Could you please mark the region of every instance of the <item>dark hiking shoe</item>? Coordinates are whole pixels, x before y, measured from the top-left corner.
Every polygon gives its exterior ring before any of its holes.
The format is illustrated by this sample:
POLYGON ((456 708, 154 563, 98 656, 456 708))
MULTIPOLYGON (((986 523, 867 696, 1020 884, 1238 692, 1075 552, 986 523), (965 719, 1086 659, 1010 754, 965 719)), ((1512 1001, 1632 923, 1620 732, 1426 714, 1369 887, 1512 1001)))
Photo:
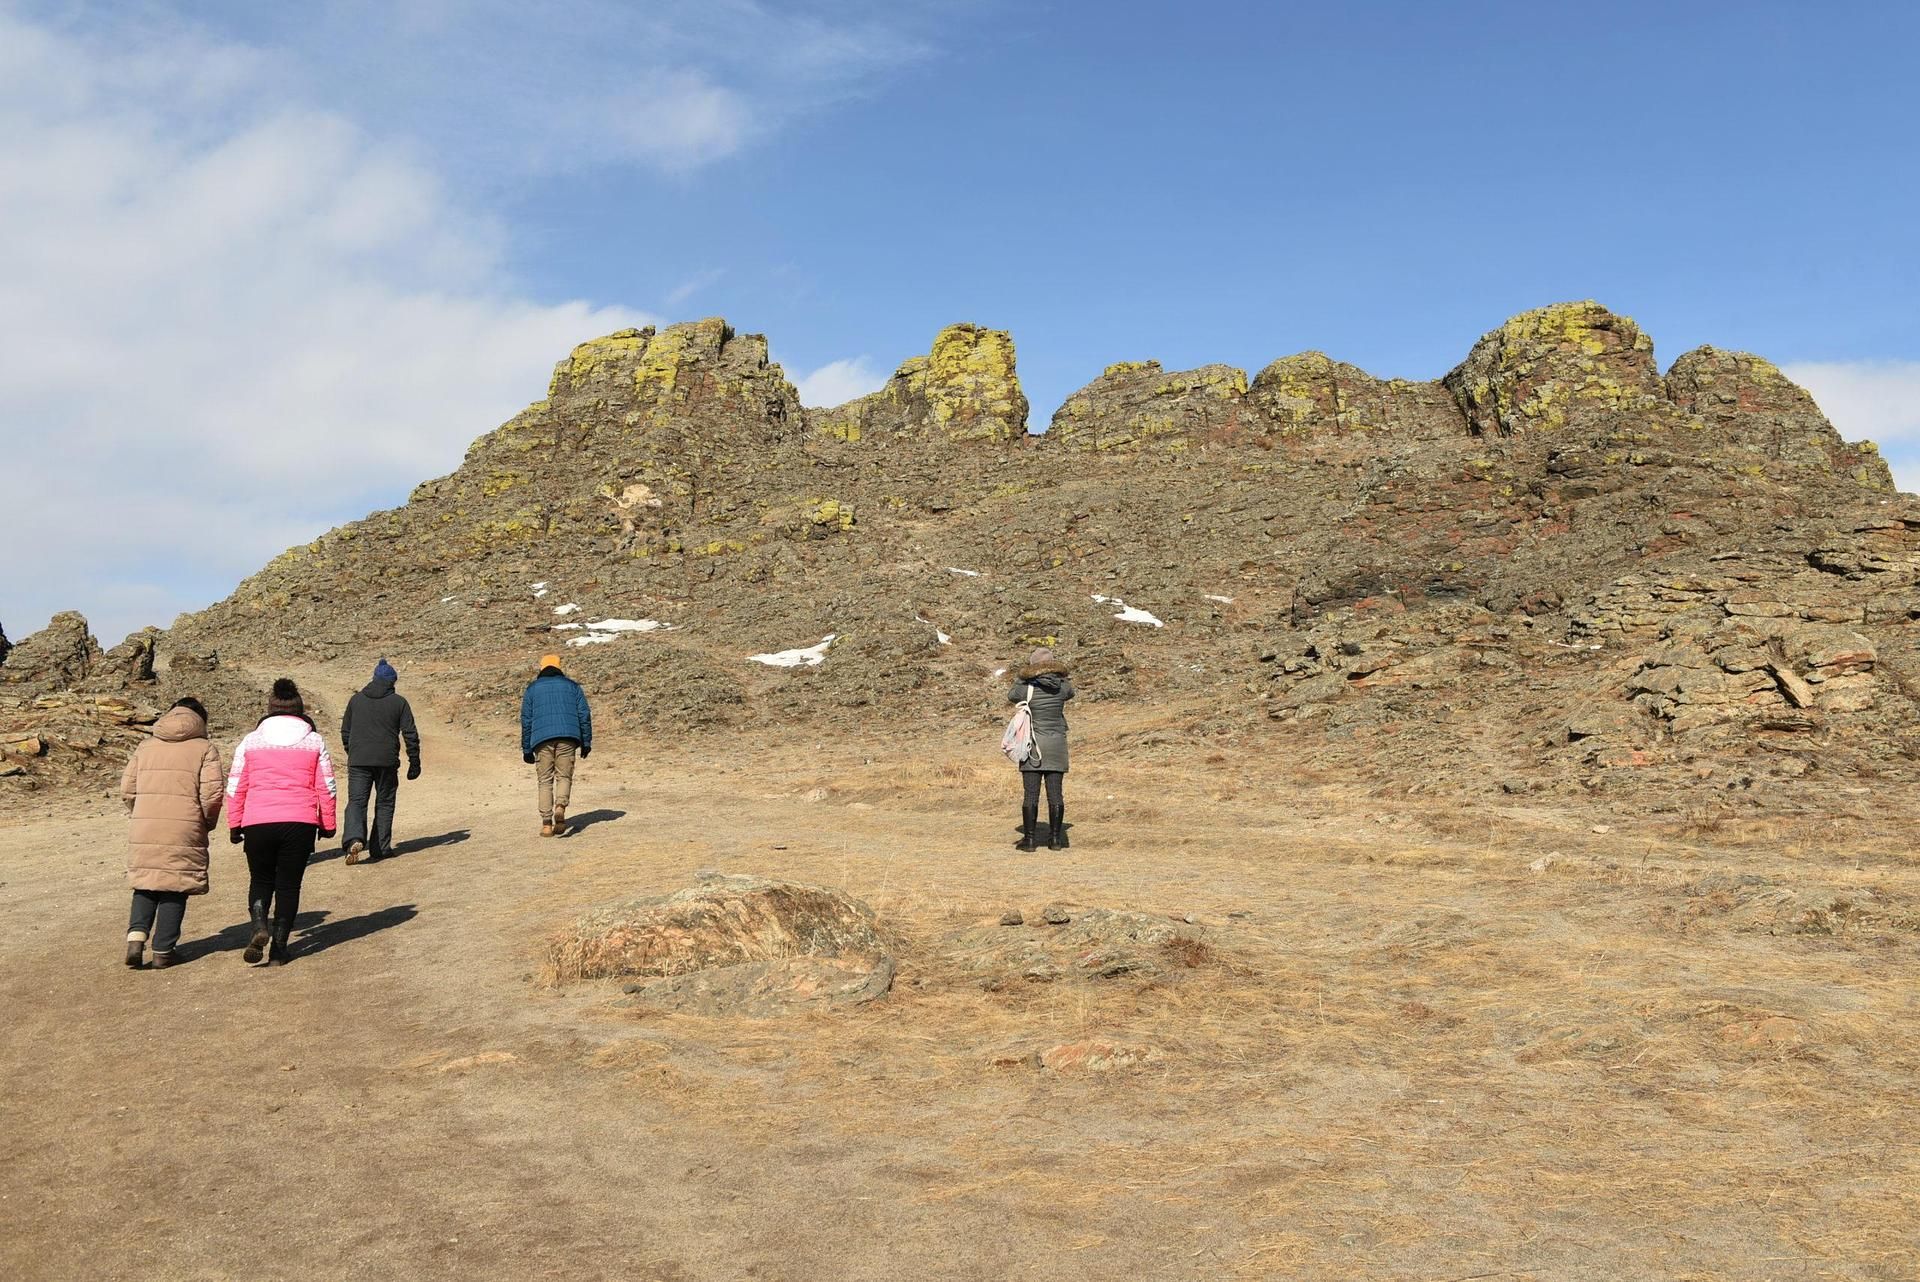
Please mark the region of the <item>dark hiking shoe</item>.
POLYGON ((167 968, 175 964, 175 954, 171 952, 160 952, 156 951, 152 955, 150 964, 152 969, 162 969, 167 968))
POLYGON ((367 862, 369 858, 365 844, 357 840, 348 844, 344 863, 354 865, 367 862))
POLYGON ((243 961, 249 966, 258 966, 266 964, 266 955, 270 940, 266 902, 253 902, 249 904, 251 931, 248 944, 243 952, 243 961))
POLYGON ((1052 850, 1063 850, 1069 848, 1063 809, 1050 813, 1048 848, 1052 850))
POLYGON ((138 938, 128 938, 126 945, 125 964, 130 968, 142 968, 146 941, 145 935, 138 938))
POLYGON ((289 938, 290 928, 283 924, 277 924, 272 928, 267 956, 268 964, 283 965, 292 959, 293 955, 289 938))

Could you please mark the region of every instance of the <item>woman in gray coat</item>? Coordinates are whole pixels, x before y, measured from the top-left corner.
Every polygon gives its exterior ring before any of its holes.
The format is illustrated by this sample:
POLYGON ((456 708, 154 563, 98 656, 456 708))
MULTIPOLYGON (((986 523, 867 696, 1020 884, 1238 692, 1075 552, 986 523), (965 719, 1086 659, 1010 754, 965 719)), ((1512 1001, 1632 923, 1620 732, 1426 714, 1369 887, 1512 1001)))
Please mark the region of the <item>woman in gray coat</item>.
POLYGON ((1008 692, 1009 703, 1028 702, 1033 734, 1034 752, 1019 766, 1023 781, 1022 838, 1016 848, 1024 852, 1034 851, 1039 794, 1043 781, 1047 792, 1049 815, 1049 849, 1059 850, 1068 848, 1064 816, 1063 777, 1069 767, 1068 728, 1063 705, 1076 694, 1066 667, 1057 661, 1051 649, 1042 647, 1032 651, 1027 665, 1016 673, 1016 683, 1008 692))

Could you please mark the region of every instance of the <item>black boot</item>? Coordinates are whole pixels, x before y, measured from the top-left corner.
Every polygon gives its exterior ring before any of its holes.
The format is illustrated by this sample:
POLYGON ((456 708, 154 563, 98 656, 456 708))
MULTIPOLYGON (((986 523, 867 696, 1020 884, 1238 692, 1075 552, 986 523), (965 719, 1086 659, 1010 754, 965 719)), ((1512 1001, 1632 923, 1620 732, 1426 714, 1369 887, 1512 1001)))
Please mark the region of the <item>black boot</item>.
POLYGON ((1035 838, 1038 806, 1022 806, 1022 839, 1015 847, 1018 851, 1030 853, 1036 849, 1035 838))
POLYGON ((266 964, 270 938, 268 920, 268 906, 265 900, 254 900, 249 903, 251 931, 249 941, 243 953, 243 961, 248 965, 257 966, 266 964))
POLYGON ((272 926, 268 958, 271 964, 283 965, 291 960, 291 948, 289 940, 290 924, 277 922, 272 926))
POLYGON ((1069 848, 1064 817, 1064 805, 1056 806, 1049 805, 1049 849, 1060 850, 1069 848))

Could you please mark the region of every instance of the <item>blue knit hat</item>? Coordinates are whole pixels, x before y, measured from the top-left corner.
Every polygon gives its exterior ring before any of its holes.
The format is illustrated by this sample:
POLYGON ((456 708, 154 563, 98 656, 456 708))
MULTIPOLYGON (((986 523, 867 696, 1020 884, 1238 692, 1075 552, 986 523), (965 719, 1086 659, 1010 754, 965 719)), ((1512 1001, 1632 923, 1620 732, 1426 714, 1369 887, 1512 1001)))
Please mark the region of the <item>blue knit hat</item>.
POLYGON ((397 672, 383 656, 378 661, 373 673, 373 679, 393 682, 397 682, 397 672))

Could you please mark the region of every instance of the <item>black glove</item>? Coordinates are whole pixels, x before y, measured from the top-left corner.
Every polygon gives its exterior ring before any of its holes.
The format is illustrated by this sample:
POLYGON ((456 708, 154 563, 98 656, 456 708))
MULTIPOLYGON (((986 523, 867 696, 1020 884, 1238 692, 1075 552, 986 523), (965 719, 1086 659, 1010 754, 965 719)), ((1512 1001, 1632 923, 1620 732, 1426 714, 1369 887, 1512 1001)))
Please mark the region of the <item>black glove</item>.
POLYGON ((534 764, 536 759, 534 753, 523 753, 523 761, 527 764, 534 764))
POLYGON ((591 752, 590 747, 583 746, 579 753, 579 757, 583 760, 589 757, 591 752))
POLYGON ((323 840, 328 840, 333 839, 336 835, 336 831, 331 829, 320 829, 318 833, 319 838, 323 840))
POLYGON ((421 772, 421 765, 418 758, 411 758, 409 761, 406 777, 409 781, 419 779, 421 772))
POLYGON ((236 845, 242 844, 244 840, 244 828, 230 828, 229 833, 230 843, 236 845))

